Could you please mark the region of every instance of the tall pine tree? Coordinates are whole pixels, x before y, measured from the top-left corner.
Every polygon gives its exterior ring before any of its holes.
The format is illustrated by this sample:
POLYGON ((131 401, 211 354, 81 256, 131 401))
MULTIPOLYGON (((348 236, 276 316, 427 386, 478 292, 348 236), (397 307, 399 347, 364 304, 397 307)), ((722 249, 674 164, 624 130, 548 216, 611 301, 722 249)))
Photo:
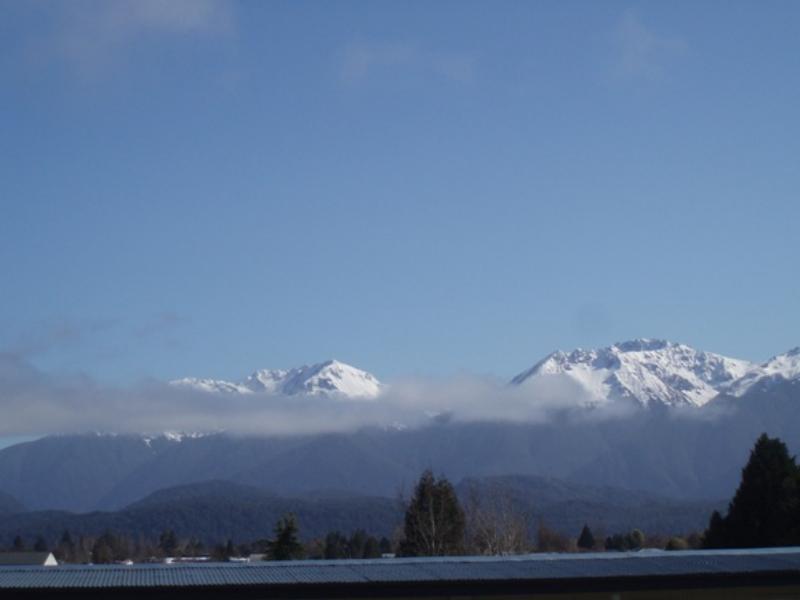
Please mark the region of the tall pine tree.
POLYGON ((729 506, 728 514, 724 518, 715 511, 711 518, 705 537, 705 547, 761 547, 794 545, 800 543, 800 472, 794 458, 789 455, 786 445, 779 438, 770 438, 763 433, 756 442, 747 464, 743 470, 740 484, 729 506))
POLYGON ((578 539, 577 544, 578 548, 585 550, 592 550, 595 545, 595 539, 591 530, 587 524, 585 524, 578 539))

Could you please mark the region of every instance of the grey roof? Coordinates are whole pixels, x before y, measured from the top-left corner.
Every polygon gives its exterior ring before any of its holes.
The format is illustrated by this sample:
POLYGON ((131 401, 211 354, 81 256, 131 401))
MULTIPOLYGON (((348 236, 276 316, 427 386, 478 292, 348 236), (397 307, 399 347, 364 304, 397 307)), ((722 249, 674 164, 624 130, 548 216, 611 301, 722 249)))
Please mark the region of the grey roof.
POLYGON ((43 565, 52 554, 49 552, 0 552, 0 566, 6 566, 43 565))
POLYGON ((226 563, 183 564, 93 565, 64 565, 57 567, 0 567, 0 589, 165 588, 253 586, 353 585, 520 581, 685 576, 714 576, 780 573, 800 582, 800 548, 663 552, 645 551, 630 553, 542 554, 501 557, 458 557, 357 560, 268 562, 236 564, 226 563))

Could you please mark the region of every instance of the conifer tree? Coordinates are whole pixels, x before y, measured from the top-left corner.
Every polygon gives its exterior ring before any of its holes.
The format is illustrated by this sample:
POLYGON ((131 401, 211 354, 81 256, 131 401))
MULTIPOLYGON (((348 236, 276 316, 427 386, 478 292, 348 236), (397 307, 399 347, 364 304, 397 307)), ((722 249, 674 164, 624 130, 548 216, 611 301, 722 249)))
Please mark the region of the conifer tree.
POLYGON ((279 520, 275 527, 275 538, 269 542, 267 556, 269 560, 293 560, 303 558, 304 554, 304 549, 302 545, 298 540, 298 528, 295 516, 290 513, 279 520))
POLYGON ((711 518, 704 542, 705 547, 761 547, 793 545, 800 543, 800 470, 783 442, 777 438, 770 438, 763 433, 757 441, 743 470, 740 484, 730 504, 727 516, 723 518, 715 511, 711 518))
POLYGON ((380 558, 381 554, 380 546, 379 542, 376 538, 372 536, 368 536, 364 545, 363 554, 363 558, 380 558))
POLYGON ((178 547, 178 542, 176 534, 173 530, 169 529, 162 532, 159 539, 159 547, 166 556, 174 556, 178 547))
POLYGON ((324 557, 327 559, 339 559, 348 557, 347 539, 339 531, 334 531, 328 533, 325 539, 324 552, 324 557))
POLYGON ((595 544, 595 539, 588 525, 589 524, 585 524, 578 539, 577 544, 578 548, 585 550, 590 550, 594 548, 595 544))
POLYGON ((393 548, 391 540, 384 536, 380 539, 379 546, 381 554, 389 554, 393 553, 393 548))
POLYGON ((365 531, 361 529, 357 529, 352 533, 348 543, 348 553, 350 558, 364 558, 364 550, 368 536, 365 531))
POLYGON ((68 530, 64 530, 59 543, 55 551, 56 557, 63 562, 75 562, 75 545, 68 530))
POLYGON ((400 554, 408 556, 432 556, 458 554, 464 550, 465 516, 452 485, 446 478, 442 477, 437 481, 430 470, 426 470, 422 475, 415 488, 414 494, 406 511, 404 526, 405 540, 401 543, 400 554))

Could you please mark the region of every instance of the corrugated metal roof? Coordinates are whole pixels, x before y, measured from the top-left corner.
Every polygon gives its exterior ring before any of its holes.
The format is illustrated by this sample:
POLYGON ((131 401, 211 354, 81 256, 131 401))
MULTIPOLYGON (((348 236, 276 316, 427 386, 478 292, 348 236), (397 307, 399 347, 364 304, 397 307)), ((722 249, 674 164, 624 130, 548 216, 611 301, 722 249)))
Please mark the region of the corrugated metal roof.
POLYGON ((363 560, 266 562, 237 564, 232 563, 107 565, 63 565, 58 567, 0 566, 0 589, 50 589, 210 587, 393 583, 405 584, 483 581, 574 580, 600 578, 736 574, 782 572, 800 575, 800 548, 769 549, 664 552, 646 551, 631 553, 539 554, 505 557, 470 557, 406 558, 363 560))

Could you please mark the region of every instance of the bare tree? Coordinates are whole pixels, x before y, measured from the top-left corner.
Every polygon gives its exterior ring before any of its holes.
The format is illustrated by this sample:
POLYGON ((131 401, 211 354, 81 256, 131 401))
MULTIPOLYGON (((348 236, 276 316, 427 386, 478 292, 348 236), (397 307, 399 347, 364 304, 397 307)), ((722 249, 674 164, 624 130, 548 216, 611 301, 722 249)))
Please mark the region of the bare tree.
POLYGON ((537 535, 538 540, 537 549, 540 552, 556 552, 560 553, 567 552, 573 552, 577 548, 571 539, 544 524, 540 519, 537 535))
POLYGON ((528 552, 531 546, 529 537, 530 523, 530 515, 519 508, 510 491, 496 482, 490 482, 480 487, 474 483, 469 487, 465 504, 467 542, 472 552, 484 555, 497 555, 518 554, 528 552))

